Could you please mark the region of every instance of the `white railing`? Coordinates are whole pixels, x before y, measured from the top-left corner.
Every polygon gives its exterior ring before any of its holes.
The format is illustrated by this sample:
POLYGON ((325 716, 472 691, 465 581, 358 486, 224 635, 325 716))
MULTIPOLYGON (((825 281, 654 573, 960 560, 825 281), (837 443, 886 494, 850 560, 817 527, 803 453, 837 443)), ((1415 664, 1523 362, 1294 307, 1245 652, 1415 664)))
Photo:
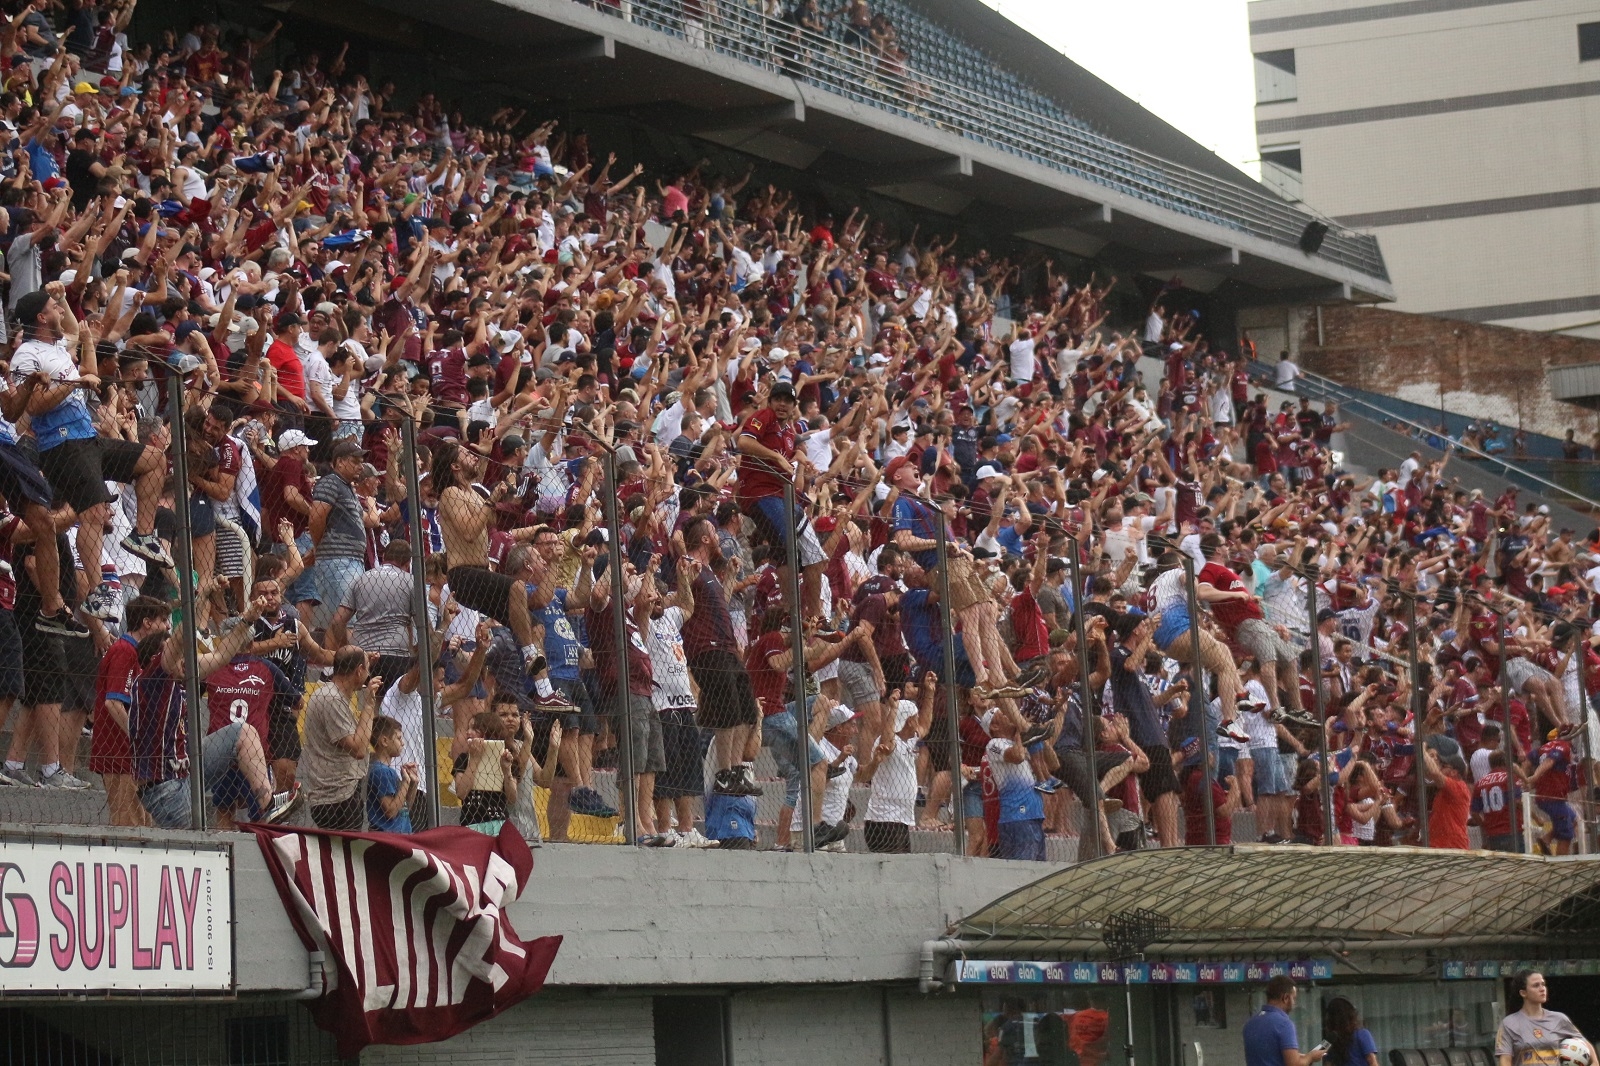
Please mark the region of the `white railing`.
POLYGON ((819 87, 837 95, 970 139, 1168 209, 1283 245, 1296 248, 1307 224, 1315 219, 1331 225, 1317 256, 1383 281, 1387 273, 1374 236, 1341 230, 1337 225, 1261 190, 1221 180, 1122 144, 1070 120, 1069 115, 1020 105, 982 90, 935 75, 923 68, 914 55, 904 69, 896 69, 873 49, 858 47, 766 15, 736 0, 660 0, 580 0, 637 24, 819 87))

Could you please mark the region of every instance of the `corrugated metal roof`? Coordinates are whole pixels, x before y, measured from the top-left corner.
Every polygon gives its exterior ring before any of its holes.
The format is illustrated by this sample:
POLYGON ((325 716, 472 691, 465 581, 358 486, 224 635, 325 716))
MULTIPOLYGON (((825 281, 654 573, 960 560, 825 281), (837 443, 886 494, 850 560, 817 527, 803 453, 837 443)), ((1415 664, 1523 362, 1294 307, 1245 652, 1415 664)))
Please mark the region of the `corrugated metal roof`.
POLYGON ((1410 848, 1242 846, 1168 849, 1122 853, 1076 865, 1002 897, 958 923, 956 934, 964 940, 1003 942, 1012 949, 1103 951, 1104 924, 1109 917, 1136 907, 1154 911, 1171 921, 1171 933, 1150 948, 1151 955, 1203 949, 1243 952, 1268 942, 1280 950, 1295 945, 1352 947, 1510 943, 1562 946, 1600 939, 1600 857, 1559 858, 1410 848))

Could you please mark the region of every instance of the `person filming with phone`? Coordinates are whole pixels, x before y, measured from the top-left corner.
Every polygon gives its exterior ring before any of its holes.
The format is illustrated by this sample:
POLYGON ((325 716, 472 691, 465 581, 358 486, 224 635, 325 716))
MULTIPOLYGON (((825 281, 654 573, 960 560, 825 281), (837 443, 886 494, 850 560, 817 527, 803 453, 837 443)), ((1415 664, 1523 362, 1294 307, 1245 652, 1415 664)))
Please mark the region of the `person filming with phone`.
POLYGON ((1288 976, 1280 975, 1270 979, 1266 986, 1266 1003, 1244 1025, 1242 1032, 1246 1066, 1309 1066, 1325 1058, 1329 1046, 1327 1042, 1320 1043, 1307 1054, 1299 1050, 1297 1029, 1289 1016, 1294 1009, 1298 994, 1297 986, 1288 976))

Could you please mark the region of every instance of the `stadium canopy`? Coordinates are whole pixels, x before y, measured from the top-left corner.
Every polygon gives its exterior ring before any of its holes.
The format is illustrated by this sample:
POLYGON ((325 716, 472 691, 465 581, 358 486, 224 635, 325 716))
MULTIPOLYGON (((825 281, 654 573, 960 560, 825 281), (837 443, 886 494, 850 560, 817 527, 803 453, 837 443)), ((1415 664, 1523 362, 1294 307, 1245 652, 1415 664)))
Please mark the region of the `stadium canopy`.
POLYGON ((1328 950, 1342 953, 1497 947, 1564 949, 1600 941, 1600 857, 1556 858, 1413 848, 1310 847, 1257 845, 1150 850, 1122 853, 1075 865, 1002 897, 956 924, 953 933, 969 951, 1071 952, 1074 957, 1105 956, 1105 922, 1135 909, 1151 911, 1170 924, 1170 932, 1147 948, 1150 958, 1328 950))

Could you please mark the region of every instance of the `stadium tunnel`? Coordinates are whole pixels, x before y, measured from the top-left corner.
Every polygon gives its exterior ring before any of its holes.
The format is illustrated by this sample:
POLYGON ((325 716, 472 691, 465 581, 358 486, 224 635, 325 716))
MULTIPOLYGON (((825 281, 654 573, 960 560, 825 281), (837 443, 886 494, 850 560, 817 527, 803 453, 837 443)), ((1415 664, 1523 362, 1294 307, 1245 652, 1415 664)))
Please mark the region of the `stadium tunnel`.
POLYGON ((984 906, 923 947, 922 987, 927 991, 981 996, 986 1026, 1022 1025, 1030 1042, 1048 1041, 1055 1019, 1086 1010, 1105 1012, 1112 1062, 1124 1040, 1131 1006, 1136 1053, 1163 1066, 1242 1064, 1239 1028, 1261 1004, 1264 981, 1278 973, 1294 977, 1303 988, 1293 1017, 1304 1049, 1321 1040, 1321 1007, 1339 995, 1354 1002, 1384 1053, 1418 1051, 1415 1066, 1489 1066, 1498 1020, 1520 1004, 1503 980, 1522 968, 1547 974, 1551 1008, 1565 1012, 1588 1034, 1600 1031, 1600 860, 1425 850, 1243 845, 1124 853, 1093 860, 1043 877, 984 906))

